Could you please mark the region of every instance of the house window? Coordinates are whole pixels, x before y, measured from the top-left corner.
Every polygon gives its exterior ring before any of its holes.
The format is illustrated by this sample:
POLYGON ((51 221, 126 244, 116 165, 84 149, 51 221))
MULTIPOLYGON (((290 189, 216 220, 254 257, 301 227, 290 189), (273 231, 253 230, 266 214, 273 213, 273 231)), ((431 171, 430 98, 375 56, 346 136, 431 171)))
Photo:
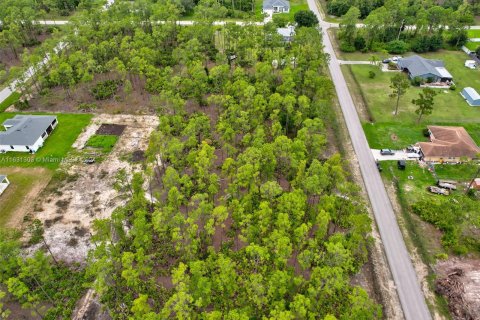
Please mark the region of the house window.
POLYGON ((13 150, 15 148, 12 146, 9 147, 13 150))
POLYGON ((29 146, 26 146, 26 149, 29 150, 30 150, 29 146))
POLYGON ((44 132, 41 136, 43 139, 46 135, 46 132, 44 132))
POLYGON ((57 123, 57 119, 54 119, 52 123, 52 125, 55 125, 57 123))

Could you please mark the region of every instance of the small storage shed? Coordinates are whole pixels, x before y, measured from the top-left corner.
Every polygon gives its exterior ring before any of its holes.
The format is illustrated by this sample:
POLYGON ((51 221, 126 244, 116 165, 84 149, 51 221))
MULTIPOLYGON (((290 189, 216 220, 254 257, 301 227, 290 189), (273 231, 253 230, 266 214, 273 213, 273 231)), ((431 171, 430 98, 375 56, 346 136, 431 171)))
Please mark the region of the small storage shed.
POLYGON ((462 97, 465 99, 470 106, 480 106, 480 96, 478 92, 473 88, 469 87, 465 87, 461 92, 462 97))
POLYGON ((477 66, 475 61, 473 60, 466 60, 465 63, 465 67, 472 69, 475 69, 476 67, 477 66))
POLYGON ((8 180, 6 175, 0 175, 0 195, 2 194, 9 185, 10 184, 9 180, 8 180))

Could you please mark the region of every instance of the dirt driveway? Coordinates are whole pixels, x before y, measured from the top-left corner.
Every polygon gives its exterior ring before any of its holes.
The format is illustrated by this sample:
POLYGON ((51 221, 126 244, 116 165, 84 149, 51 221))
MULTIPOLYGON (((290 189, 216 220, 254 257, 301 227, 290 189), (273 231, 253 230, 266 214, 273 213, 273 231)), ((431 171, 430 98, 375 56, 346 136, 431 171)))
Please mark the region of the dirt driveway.
POLYGON ((73 146, 80 152, 84 147, 89 138, 97 131, 101 124, 112 124, 127 125, 112 151, 101 163, 85 164, 81 161, 70 164, 66 164, 62 167, 68 172, 70 178, 57 189, 42 198, 36 206, 37 211, 33 214, 45 224, 45 238, 56 258, 69 262, 80 262, 84 261, 88 251, 92 246, 90 242, 91 224, 96 219, 108 218, 116 208, 124 204, 125 200, 118 197, 118 193, 113 187, 116 173, 121 169, 125 169, 129 173, 141 170, 141 164, 135 164, 128 161, 128 155, 139 150, 147 150, 150 135, 159 124, 157 116, 113 115, 98 115, 93 118, 91 123, 77 139, 73 146))

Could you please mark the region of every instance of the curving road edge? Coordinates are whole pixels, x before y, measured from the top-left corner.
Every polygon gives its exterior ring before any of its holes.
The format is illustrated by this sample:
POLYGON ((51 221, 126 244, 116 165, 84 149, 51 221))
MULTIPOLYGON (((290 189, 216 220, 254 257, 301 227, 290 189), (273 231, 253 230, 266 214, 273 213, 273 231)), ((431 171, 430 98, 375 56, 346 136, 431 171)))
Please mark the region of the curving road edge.
POLYGON ((323 22, 317 6, 315 0, 307 0, 309 7, 318 17, 322 31, 324 49, 330 56, 329 68, 341 108, 358 161, 372 207, 375 218, 394 280, 404 315, 407 320, 428 320, 432 318, 428 308, 415 271, 398 225, 396 219, 392 205, 389 199, 369 146, 345 79, 341 70, 339 61, 336 56, 330 39, 327 33, 328 23, 323 22))

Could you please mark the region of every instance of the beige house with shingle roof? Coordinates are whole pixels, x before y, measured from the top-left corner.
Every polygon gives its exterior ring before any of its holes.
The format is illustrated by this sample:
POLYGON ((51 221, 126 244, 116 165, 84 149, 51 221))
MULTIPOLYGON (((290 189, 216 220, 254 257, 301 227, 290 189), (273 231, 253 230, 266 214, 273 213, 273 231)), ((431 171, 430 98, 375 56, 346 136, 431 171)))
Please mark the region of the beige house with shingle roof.
POLYGON ((417 144, 420 148, 423 156, 423 160, 435 162, 461 162, 474 159, 480 154, 480 149, 463 127, 443 126, 428 126, 430 134, 430 142, 420 142, 417 144))

